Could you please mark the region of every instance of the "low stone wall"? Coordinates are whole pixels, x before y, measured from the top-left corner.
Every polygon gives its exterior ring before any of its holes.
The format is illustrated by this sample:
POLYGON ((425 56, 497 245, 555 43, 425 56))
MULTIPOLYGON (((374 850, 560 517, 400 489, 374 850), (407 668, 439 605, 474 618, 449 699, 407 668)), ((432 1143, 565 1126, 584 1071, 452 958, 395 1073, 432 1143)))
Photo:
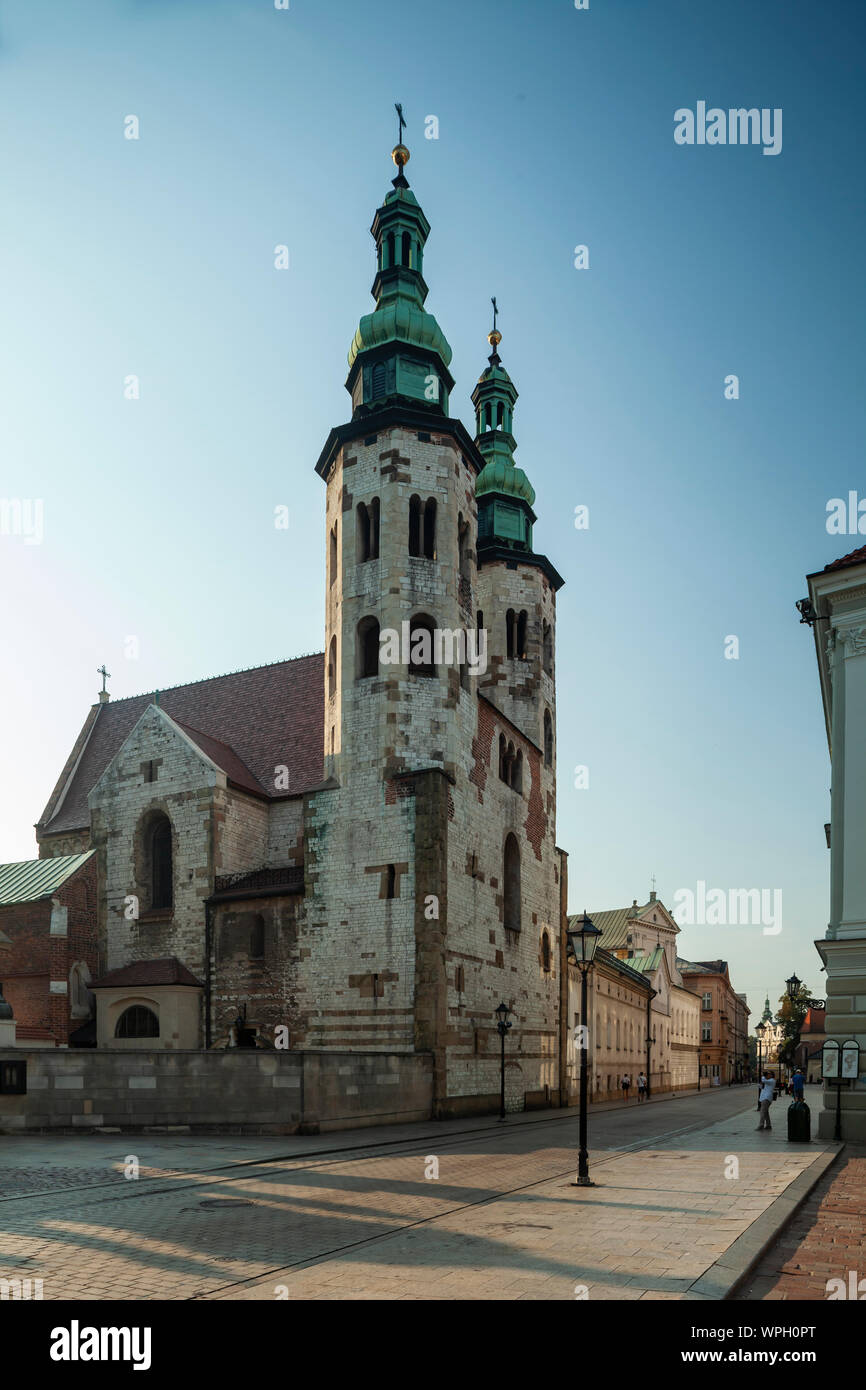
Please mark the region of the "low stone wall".
POLYGON ((0 1094, 0 1133, 49 1130, 73 1132, 108 1129, 136 1130, 187 1126, 190 1132, 309 1133, 430 1118, 432 1107, 432 1054, 424 1053, 247 1050, 179 1051, 79 1051, 0 1049, 0 1061, 27 1061, 27 1093, 20 1095, 0 1094))

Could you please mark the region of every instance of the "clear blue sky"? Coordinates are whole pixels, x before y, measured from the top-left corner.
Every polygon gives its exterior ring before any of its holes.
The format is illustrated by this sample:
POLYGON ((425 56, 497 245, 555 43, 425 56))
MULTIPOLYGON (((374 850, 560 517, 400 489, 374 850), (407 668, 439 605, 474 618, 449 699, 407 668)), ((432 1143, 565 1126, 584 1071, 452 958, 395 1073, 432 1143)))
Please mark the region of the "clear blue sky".
POLYGON ((821 992, 814 941, 827 927, 829 766, 811 636, 793 609, 807 574, 863 540, 826 534, 826 500, 865 486, 863 444, 863 7, 859 0, 596 0, 582 13, 569 0, 293 1, 286 13, 263 0, 90 0, 84 5, 7 0, 0 9, 1 180, 0 497, 44 500, 44 543, 0 536, 0 597, 4 656, 0 860, 33 856, 32 829, 108 665, 115 698, 323 648, 324 487, 312 469, 329 427, 349 418, 345 355, 373 279, 372 213, 389 187, 394 100, 407 110, 411 183, 433 226, 425 260, 430 305, 454 348, 454 412, 471 425, 470 391, 485 361, 490 294, 500 299, 503 359, 521 392, 515 420, 519 460, 537 490, 536 542, 566 578, 558 611, 559 843, 569 851, 572 908, 602 909, 647 897, 653 872, 663 900, 690 886, 782 889, 783 932, 767 938, 758 927, 684 928, 682 954, 726 958, 755 1010, 792 970, 821 992), (759 148, 676 146, 673 111, 698 103, 783 109, 783 153, 766 158, 759 148), (275 244, 289 245, 291 270, 273 269, 275 244), (289 531, 274 530, 273 508, 291 506, 289 531), (575 244, 590 246, 590 269, 573 269, 575 244), (723 399, 726 374, 739 374, 740 400, 723 399), (576 505, 590 506, 590 530, 573 529, 576 505), (140 376, 141 400, 123 399, 128 374, 140 376), (589 766, 589 790, 573 788, 574 765, 589 766), (140 140, 122 138, 127 115, 139 116, 140 140), (724 660, 727 635, 739 637, 740 660, 724 660), (439 117, 439 140, 423 139, 428 114, 439 117), (124 656, 127 637, 139 639, 139 658, 124 656))

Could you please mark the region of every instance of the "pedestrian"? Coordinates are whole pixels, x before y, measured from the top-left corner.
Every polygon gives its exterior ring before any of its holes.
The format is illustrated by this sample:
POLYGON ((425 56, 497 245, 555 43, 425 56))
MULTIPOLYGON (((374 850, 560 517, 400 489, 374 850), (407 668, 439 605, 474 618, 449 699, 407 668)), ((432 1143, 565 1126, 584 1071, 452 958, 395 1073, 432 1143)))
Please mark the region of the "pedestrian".
POLYGON ((638 1098, 639 1103, 646 1100, 647 1077, 642 1071, 638 1076, 637 1080, 638 1098))
POLYGON ((772 1072, 762 1076, 759 1097, 760 1120, 757 1130, 772 1130, 769 1115, 769 1107, 774 1098, 776 1082, 772 1072))
POLYGON ((804 1079, 802 1071, 797 1069, 792 1080, 792 1093, 795 1101, 802 1101, 804 1096, 804 1079))
POLYGON ((629 1095, 629 1089, 631 1085, 630 1075, 626 1073, 622 1075, 621 1086, 625 1101, 628 1101, 629 1095))

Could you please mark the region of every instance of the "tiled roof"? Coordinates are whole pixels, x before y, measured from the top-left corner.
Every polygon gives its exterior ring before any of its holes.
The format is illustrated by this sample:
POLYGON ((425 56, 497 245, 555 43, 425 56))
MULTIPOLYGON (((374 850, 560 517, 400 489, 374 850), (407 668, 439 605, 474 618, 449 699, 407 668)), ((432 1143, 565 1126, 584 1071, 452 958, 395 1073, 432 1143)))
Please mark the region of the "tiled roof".
MULTIPOLYGON (((628 944, 626 939, 633 924, 651 907, 664 907, 660 901, 651 899, 642 906, 636 905, 612 910, 594 911, 587 913, 595 925, 604 933, 599 945, 610 951, 628 944)), ((642 921, 640 925, 642 929, 662 926, 666 924, 642 921)), ((577 919, 569 916, 568 923, 571 927, 577 919)))
POLYGON ((92 850, 81 854, 31 860, 15 863, 0 865, 0 906, 29 902, 50 898, 93 854, 92 850))
MULTIPOLYGON (((320 782, 323 775, 324 653, 215 677, 161 691, 158 704, 173 719, 185 727, 191 738, 241 786, 247 777, 251 788, 276 799, 305 792, 320 782), (274 791, 275 767, 282 765, 289 767, 289 785, 285 792, 274 791)), ((149 704, 154 702, 155 692, 101 704, 65 795, 60 787, 47 805, 39 824, 41 830, 53 833, 89 827, 88 795, 149 704)))
POLYGON ((203 987, 202 983, 175 957, 136 962, 113 970, 90 983, 89 988, 127 987, 169 985, 177 985, 203 987))
POLYGON ((723 960, 716 960, 708 962, 694 962, 682 961, 678 959, 677 964, 682 974, 704 974, 708 973, 717 974, 724 974, 727 969, 727 962, 723 960))
POLYGON ((264 796, 268 794, 231 747, 177 720, 175 722, 212 761, 225 772, 230 782, 259 796, 264 796))
POLYGON ((836 570, 862 563, 866 563, 866 545, 833 562, 824 567, 824 572, 836 570))

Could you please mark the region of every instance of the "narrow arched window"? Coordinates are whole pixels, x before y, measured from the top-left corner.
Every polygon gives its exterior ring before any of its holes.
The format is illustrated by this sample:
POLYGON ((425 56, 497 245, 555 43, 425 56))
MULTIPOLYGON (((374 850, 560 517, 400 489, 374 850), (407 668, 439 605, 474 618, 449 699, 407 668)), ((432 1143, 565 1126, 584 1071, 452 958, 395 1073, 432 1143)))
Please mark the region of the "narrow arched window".
POLYGON ((265 930, 263 917, 259 914, 255 914, 250 929, 249 958, 253 960, 263 959, 265 954, 265 930))
POLYGON ((506 654, 509 659, 515 656, 516 626, 515 615, 514 610, 508 609, 506 615, 506 654))
POLYGON ((417 495, 413 495, 409 502, 409 533, 408 552, 410 556, 417 557, 421 556, 421 501, 417 495))
POLYGON ((395 238, 393 232, 389 232, 387 238, 387 267, 392 267, 395 263, 395 238))
POLYGON ((511 773, 510 784, 512 788, 518 792, 522 792, 523 755, 521 750, 518 750, 511 763, 511 773))
POLYGON ((499 778, 503 781, 507 781, 507 767, 506 763, 507 747, 504 734, 500 734, 499 739, 499 778))
POLYGON ((521 927, 521 895, 520 854, 516 836, 510 832, 505 840, 504 853, 504 925, 506 929, 519 931, 521 927))
POLYGON ((336 636, 333 636, 329 645, 328 666, 328 692, 329 698, 333 697, 336 693, 337 685, 337 647, 336 636))
POLYGON ((516 648, 515 655, 520 659, 526 659, 527 651, 527 613, 523 609, 517 617, 516 648))
POLYGON ((330 532, 329 557, 329 585, 333 586, 336 580, 337 574, 338 548, 338 523, 335 523, 330 532))
POLYGON ((376 497, 371 500, 368 508, 369 524, 369 559, 379 559, 380 517, 380 499, 376 497))
POLYGON ((551 968, 551 955, 550 940, 548 932, 544 931, 542 935, 542 968, 545 973, 549 973, 551 968))
POLYGON ((479 633, 484 630, 484 617, 483 610, 479 609, 478 608, 476 618, 476 629, 479 633))
POLYGON ((172 831, 168 816, 160 815, 154 819, 149 831, 150 841, 149 848, 150 870, 150 906, 152 910, 168 909, 172 907, 173 895, 172 831))
POLYGON ((502 428, 503 422, 503 412, 504 408, 501 402, 497 406, 497 429, 502 428))
POLYGON ((425 504, 423 520, 423 553, 425 558, 436 559, 436 517, 437 505, 435 499, 430 498, 425 504))
POLYGON ((544 764, 549 767, 552 766, 553 756, 553 729, 552 718, 549 710, 545 710, 544 719, 544 764))
POLYGON ((543 668, 546 673, 552 674, 552 627, 550 623, 544 621, 543 626, 543 668))
POLYGON ((377 676, 379 672, 379 662, 380 630, 379 623, 375 617, 368 616, 360 620, 357 630, 356 676, 362 678, 377 676))
POLYGON ((369 512, 365 503, 359 502, 356 508, 356 563, 365 563, 370 557, 370 535, 371 529, 369 512))
POLYGON ((417 615, 410 621, 409 674, 424 677, 435 677, 437 673, 435 661, 435 643, 434 639, 435 625, 432 619, 425 615, 417 615))
POLYGON ((157 1015, 150 1009, 142 1005, 133 1005, 123 1011, 117 1021, 114 1034, 115 1038, 137 1039, 142 1038, 159 1038, 159 1023, 157 1015))
POLYGON ((468 586, 469 580, 469 522, 464 520, 462 514, 458 514, 458 569, 462 587, 468 586))
POLYGON ((411 240, 409 232, 405 231, 402 235, 402 264, 408 268, 411 264, 411 240))

